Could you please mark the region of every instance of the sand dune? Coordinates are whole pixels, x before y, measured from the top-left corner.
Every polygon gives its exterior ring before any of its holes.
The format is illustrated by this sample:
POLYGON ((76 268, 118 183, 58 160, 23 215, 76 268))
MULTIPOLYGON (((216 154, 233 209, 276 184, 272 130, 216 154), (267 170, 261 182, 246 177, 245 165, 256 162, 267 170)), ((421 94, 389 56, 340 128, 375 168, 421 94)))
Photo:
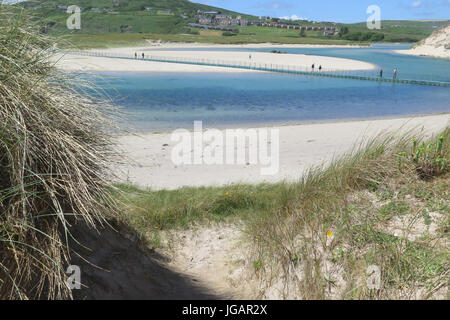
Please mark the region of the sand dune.
POLYGON ((421 56, 435 57, 440 58, 450 58, 450 24, 433 32, 429 37, 424 40, 420 42, 415 46, 409 50, 398 50, 395 52, 406 54, 421 56))

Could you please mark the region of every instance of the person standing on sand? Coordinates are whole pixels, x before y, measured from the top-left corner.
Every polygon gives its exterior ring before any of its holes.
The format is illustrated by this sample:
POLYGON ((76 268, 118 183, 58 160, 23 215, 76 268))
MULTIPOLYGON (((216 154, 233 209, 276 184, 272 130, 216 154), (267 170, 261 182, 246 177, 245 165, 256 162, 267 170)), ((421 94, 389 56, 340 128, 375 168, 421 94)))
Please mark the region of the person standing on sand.
POLYGON ((145 55, 146 54, 142 53, 142 59, 146 58, 145 57, 145 55))
POLYGON ((253 55, 249 54, 249 60, 253 59, 252 58, 252 56, 253 55))
POLYGON ((135 59, 137 59, 137 53, 135 51, 135 59))
POLYGON ((312 64, 312 71, 314 71, 315 65, 316 64, 312 64))
POLYGON ((322 66, 320 64, 319 69, 319 73, 322 69, 322 66))

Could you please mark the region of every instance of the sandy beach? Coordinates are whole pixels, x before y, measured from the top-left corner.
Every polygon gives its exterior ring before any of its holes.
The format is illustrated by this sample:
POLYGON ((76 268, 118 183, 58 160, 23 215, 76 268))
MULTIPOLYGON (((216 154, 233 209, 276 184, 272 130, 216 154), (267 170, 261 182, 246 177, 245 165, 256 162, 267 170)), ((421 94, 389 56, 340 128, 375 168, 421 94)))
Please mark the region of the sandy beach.
POLYGON ((423 40, 414 46, 409 50, 399 50, 395 51, 396 53, 412 55, 418 56, 422 56, 438 58, 450 59, 450 24, 446 26, 434 31, 429 37, 423 40))
POLYGON ((395 50, 393 51, 397 53, 404 54, 418 56, 430 57, 435 58, 439 58, 450 59, 450 50, 443 48, 436 48, 432 46, 422 46, 420 47, 408 50, 395 50))
MULTIPOLYGON (((160 46, 151 45, 144 47, 116 48, 103 50, 86 50, 89 52, 101 52, 104 54, 121 56, 134 57, 135 52, 140 58, 143 52, 146 57, 153 57, 157 56, 172 59, 176 58, 187 59, 207 59, 211 61, 237 63, 253 63, 263 65, 280 65, 304 68, 310 70, 312 64, 315 64, 317 69, 321 65, 323 71, 342 71, 371 70, 377 68, 373 64, 356 60, 330 57, 296 54, 286 54, 244 51, 239 52, 227 51, 193 51, 188 48, 203 48, 200 46, 191 45, 183 50, 169 50, 176 48, 184 48, 179 44, 165 44, 160 46)), ((259 71, 220 67, 214 67, 172 63, 165 63, 149 61, 109 58, 86 56, 82 56, 74 54, 66 54, 55 57, 56 66, 64 70, 90 71, 133 72, 261 72, 259 71)), ((204 48, 217 48, 218 46, 209 46, 204 48)), ((224 48, 231 48, 234 46, 221 46, 224 48)))
POLYGON ((271 176, 263 176, 260 171, 261 165, 174 165, 171 159, 173 144, 171 140, 171 133, 165 133, 133 135, 118 137, 118 144, 120 152, 128 158, 125 163, 114 168, 121 181, 126 181, 144 187, 149 187, 153 189, 175 189, 186 186, 218 186, 239 183, 254 183, 286 181, 296 181, 310 167, 325 162, 330 161, 333 157, 352 150, 355 145, 361 141, 387 131, 405 130, 413 128, 419 129, 423 127, 425 134, 433 134, 438 132, 450 124, 450 114, 407 118, 310 124, 277 127, 279 131, 279 172, 271 176))

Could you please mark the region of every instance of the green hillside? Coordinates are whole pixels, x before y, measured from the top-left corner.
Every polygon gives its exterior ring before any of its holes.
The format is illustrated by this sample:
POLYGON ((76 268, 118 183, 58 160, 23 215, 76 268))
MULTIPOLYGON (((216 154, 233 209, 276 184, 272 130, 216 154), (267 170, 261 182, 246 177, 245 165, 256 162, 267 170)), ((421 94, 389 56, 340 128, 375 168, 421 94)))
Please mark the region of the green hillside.
MULTIPOLYGON (((380 31, 385 35, 384 41, 391 42, 417 42, 429 36, 435 30, 449 23, 449 20, 438 20, 416 21, 394 20, 386 20, 382 22, 380 31)), ((346 25, 349 28, 350 32, 366 32, 367 28, 366 23, 359 23, 346 25)))
POLYGON ((247 18, 257 18, 252 16, 224 9, 190 2, 186 0, 48 0, 44 1, 36 0, 16 4, 16 6, 24 7, 32 13, 44 26, 44 31, 50 33, 67 33, 66 22, 68 16, 65 7, 72 5, 76 5, 83 9, 81 16, 81 30, 70 30, 71 33, 93 34, 114 33, 147 33, 170 34, 183 32, 188 22, 195 22, 195 16, 199 10, 204 11, 219 11, 224 14, 230 14, 234 16, 242 15, 247 18), (101 12, 95 12, 92 8, 98 8, 101 12), (163 12, 170 9, 170 13, 163 12))
POLYGON ((450 22, 449 20, 429 21, 382 21, 382 30, 368 30, 366 23, 344 24, 329 22, 293 21, 284 23, 308 26, 335 26, 341 31, 333 36, 325 36, 322 31, 308 31, 301 34, 298 30, 260 27, 255 26, 241 27, 235 26, 235 33, 208 32, 188 27, 188 23, 197 21, 196 16, 199 11, 216 11, 236 17, 240 15, 244 18, 256 21, 257 17, 219 8, 191 2, 187 0, 35 0, 18 3, 16 7, 25 8, 41 26, 41 32, 59 35, 66 35, 78 48, 121 46, 126 46, 152 40, 232 44, 259 43, 269 42, 276 43, 301 44, 368 44, 372 42, 417 42, 427 37, 436 29, 450 22), (65 9, 71 5, 76 5, 82 8, 81 21, 81 30, 67 30, 66 21, 69 16, 65 9))

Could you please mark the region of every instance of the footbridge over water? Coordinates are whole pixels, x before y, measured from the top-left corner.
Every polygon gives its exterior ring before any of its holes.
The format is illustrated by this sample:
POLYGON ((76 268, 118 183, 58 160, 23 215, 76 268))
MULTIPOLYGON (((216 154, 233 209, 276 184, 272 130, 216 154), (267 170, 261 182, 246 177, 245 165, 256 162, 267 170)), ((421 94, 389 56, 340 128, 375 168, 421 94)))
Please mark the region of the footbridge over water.
POLYGON ((107 58, 122 59, 171 63, 205 66, 230 68, 280 73, 309 76, 348 79, 354 80, 369 81, 404 84, 433 86, 450 87, 450 82, 420 79, 420 74, 416 78, 418 79, 405 79, 398 77, 395 79, 392 77, 380 77, 379 72, 375 70, 349 71, 335 71, 331 70, 323 71, 314 71, 301 66, 251 62, 252 61, 231 61, 204 59, 200 59, 176 57, 166 57, 146 54, 144 57, 138 56, 106 52, 80 51, 68 51, 66 54, 107 58))

